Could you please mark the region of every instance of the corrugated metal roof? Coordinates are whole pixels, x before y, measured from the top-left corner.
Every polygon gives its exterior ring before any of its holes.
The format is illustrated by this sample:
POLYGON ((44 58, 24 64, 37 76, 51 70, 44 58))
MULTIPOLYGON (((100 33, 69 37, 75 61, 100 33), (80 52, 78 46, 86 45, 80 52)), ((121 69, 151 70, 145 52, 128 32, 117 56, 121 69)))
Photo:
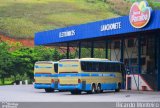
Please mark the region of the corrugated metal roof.
POLYGON ((131 25, 129 21, 129 16, 125 16, 111 19, 103 20, 95 22, 79 25, 68 27, 52 30, 39 32, 35 33, 35 37, 34 39, 35 45, 46 45, 60 43, 65 43, 71 41, 76 41, 84 39, 90 39, 94 38, 105 37, 110 36, 123 34, 136 32, 150 30, 160 29, 160 10, 156 10, 152 12, 152 15, 150 21, 147 25, 147 26, 141 29, 137 29, 131 26, 131 25), (116 28, 108 30, 105 30, 103 31, 102 28, 103 27, 106 29, 104 26, 108 24, 115 24, 116 28))

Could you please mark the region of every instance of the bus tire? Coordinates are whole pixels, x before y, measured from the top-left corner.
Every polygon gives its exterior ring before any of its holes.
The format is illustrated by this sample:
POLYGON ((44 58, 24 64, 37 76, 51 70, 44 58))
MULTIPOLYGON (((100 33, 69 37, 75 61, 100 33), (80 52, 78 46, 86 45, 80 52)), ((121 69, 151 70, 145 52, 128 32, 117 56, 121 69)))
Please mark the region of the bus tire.
POLYGON ((48 88, 50 89, 45 89, 45 92, 49 93, 50 92, 54 92, 54 89, 48 88))
POLYGON ((92 93, 91 89, 90 91, 86 91, 88 95, 89 94, 93 94, 92 93))
POLYGON ((100 93, 103 93, 103 90, 101 90, 100 93))
POLYGON ((115 88, 115 92, 120 92, 121 87, 121 83, 118 83, 118 86, 116 90, 115 88))
POLYGON ((92 84, 92 88, 91 93, 94 94, 96 93, 96 85, 94 84, 92 84))
POLYGON ((101 84, 98 84, 97 89, 97 93, 101 93, 102 89, 101 91, 101 84))
POLYGON ((92 94, 96 93, 96 88, 95 84, 92 84, 91 90, 87 91, 87 94, 92 94))
POLYGON ((76 91, 71 91, 71 94, 75 95, 80 94, 81 94, 81 91, 79 90, 74 90, 76 91))

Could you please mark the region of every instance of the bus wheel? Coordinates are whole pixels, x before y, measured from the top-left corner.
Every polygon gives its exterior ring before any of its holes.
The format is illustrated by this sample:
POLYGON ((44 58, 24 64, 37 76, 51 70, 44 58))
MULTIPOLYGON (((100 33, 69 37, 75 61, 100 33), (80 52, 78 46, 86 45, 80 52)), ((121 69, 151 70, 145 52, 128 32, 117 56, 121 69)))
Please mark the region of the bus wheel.
POLYGON ((92 94, 96 93, 96 88, 95 84, 92 84, 92 87, 90 91, 87 91, 87 94, 92 94))
POLYGON ((71 91, 71 94, 75 95, 76 94, 81 94, 81 91, 79 90, 74 90, 76 91, 71 91))
POLYGON ((118 83, 118 88, 114 90, 116 91, 114 92, 120 92, 121 87, 121 83, 118 83))
POLYGON ((97 93, 101 93, 102 89, 101 91, 101 84, 98 84, 97 89, 97 93))
POLYGON ((45 89, 45 92, 54 92, 54 89, 45 89))
POLYGON ((92 86, 92 91, 91 89, 92 94, 96 93, 96 87, 94 83, 92 86))

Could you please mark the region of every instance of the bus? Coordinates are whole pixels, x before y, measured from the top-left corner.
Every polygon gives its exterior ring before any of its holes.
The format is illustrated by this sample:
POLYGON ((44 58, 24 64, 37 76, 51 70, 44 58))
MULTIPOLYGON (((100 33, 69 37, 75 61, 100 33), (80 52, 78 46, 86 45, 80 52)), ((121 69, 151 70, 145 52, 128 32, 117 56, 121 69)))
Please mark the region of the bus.
POLYGON ((91 94, 96 93, 100 93, 104 91, 105 90, 115 90, 115 92, 119 92, 121 88, 123 76, 123 74, 125 71, 124 66, 121 62, 117 61, 111 61, 107 59, 89 58, 84 58, 80 59, 63 59, 59 61, 58 68, 58 74, 59 72, 58 81, 58 89, 61 90, 70 91, 72 95, 73 94, 81 94, 82 91, 91 94))
POLYGON ((47 92, 55 92, 53 91, 58 89, 58 62, 46 61, 39 61, 35 63, 34 70, 34 88, 39 89, 44 89, 46 93, 47 92))

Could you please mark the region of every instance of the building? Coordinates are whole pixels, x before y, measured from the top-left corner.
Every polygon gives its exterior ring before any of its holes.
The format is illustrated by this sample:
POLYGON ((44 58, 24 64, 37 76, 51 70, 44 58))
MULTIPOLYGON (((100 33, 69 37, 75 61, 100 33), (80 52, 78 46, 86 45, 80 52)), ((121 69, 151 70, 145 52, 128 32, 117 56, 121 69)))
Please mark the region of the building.
POLYGON ((126 76, 126 89, 145 90, 156 90, 160 91, 160 10, 151 10, 145 0, 140 3, 134 3, 130 11, 130 15, 116 18, 99 21, 85 24, 68 27, 52 30, 47 31, 39 32, 35 34, 35 45, 49 45, 56 46, 67 47, 67 58, 69 58, 69 47, 78 47, 78 57, 81 58, 82 48, 90 48, 90 52, 89 56, 92 58, 94 57, 95 49, 96 48, 102 49, 101 48, 105 49, 105 57, 113 60, 117 60, 123 62, 126 66, 127 71, 126 76))

